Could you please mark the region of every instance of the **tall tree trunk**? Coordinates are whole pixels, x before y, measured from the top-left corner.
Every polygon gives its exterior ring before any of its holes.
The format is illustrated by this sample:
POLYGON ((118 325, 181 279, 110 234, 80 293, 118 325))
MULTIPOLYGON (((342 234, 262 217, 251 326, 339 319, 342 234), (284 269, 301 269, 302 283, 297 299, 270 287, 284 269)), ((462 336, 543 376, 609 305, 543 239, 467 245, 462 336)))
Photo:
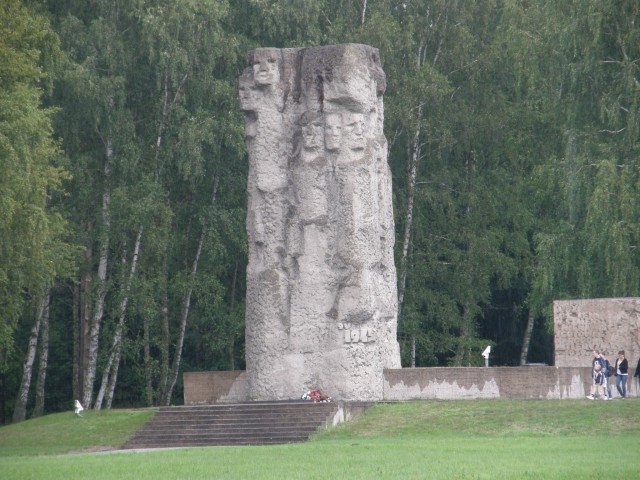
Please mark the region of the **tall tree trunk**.
POLYGON ((414 332, 411 337, 411 368, 415 368, 416 366, 416 336, 414 332))
POLYGON ((366 16, 367 5, 368 1, 366 0, 362 0, 363 2, 363 4, 361 16, 361 25, 364 25, 366 16))
MULTIPOLYGON (((417 169, 421 154, 421 145, 419 141, 420 129, 418 126, 415 132, 413 141, 408 175, 407 196, 407 206, 405 214, 405 221, 403 237, 402 255, 400 261, 400 283, 398 293, 398 309, 401 313, 404 299, 408 269, 408 256, 410 245, 411 234, 413 226, 413 215, 417 169)), ((418 115, 421 116, 422 110, 422 106, 418 106, 418 115)))
MULTIPOLYGON (((191 269, 189 285, 183 299, 181 309, 180 326, 179 335, 174 354, 171 378, 164 399, 164 404, 168 406, 171 401, 173 390, 177 381, 181 360, 182 350, 191 300, 193 288, 204 241, 206 236, 207 225, 205 221, 203 226, 194 260, 191 269)), ((212 207, 215 201, 219 179, 219 177, 215 177, 211 203, 212 207)))
POLYGON ((88 360, 83 383, 83 397, 82 404, 87 409, 91 408, 93 399, 93 389, 96 373, 99 344, 99 335, 104 312, 104 306, 106 294, 106 280, 109 257, 110 229, 110 192, 111 160, 113 156, 113 145, 110 135, 106 140, 106 153, 104 169, 104 178, 105 182, 102 201, 102 218, 103 230, 101 234, 101 246, 98 273, 98 280, 97 295, 90 328, 88 352, 88 360))
POLYGON ((145 314, 143 318, 143 343, 144 341, 143 350, 144 359, 145 381, 145 394, 146 406, 151 407, 153 404, 153 383, 151 363, 150 340, 150 325, 149 316, 145 314))
POLYGON ((458 340, 454 362, 455 366, 462 367, 466 360, 467 366, 471 366, 471 357, 470 342, 473 335, 471 324, 471 319, 469 318, 469 309, 468 304, 463 308, 463 313, 461 319, 462 323, 458 340))
POLYGON ((527 359, 531 341, 532 334, 534 326, 535 320, 531 311, 530 311, 528 315, 527 322, 523 339, 523 342, 520 359, 520 365, 524 365, 527 363, 527 359))
MULTIPOLYGON (((168 288, 168 244, 165 242, 164 257, 163 259, 164 269, 162 280, 161 315, 162 340, 161 353, 161 371, 158 388, 158 401, 162 402, 166 395, 169 379, 169 344, 170 340, 169 327, 168 288)), ((160 175, 160 154, 163 138, 164 131, 167 126, 170 111, 179 99, 188 76, 188 73, 183 76, 170 104, 169 100, 168 69, 164 68, 163 77, 162 110, 161 118, 159 123, 155 146, 156 181, 160 175)))
POLYGON ((35 321, 31 331, 27 352, 23 368, 22 380, 18 392, 15 404, 13 416, 13 423, 17 422, 24 421, 26 417, 26 409, 31 382, 34 361, 36 356, 37 346, 41 323, 44 315, 45 303, 44 298, 37 310, 35 321))
POLYGON ((34 412, 31 417, 38 417, 43 415, 44 411, 46 374, 47 374, 49 346, 49 334, 50 308, 51 294, 49 288, 45 294, 44 307, 39 344, 39 353, 38 374, 36 384, 36 395, 34 412))
MULTIPOLYGON (((408 260, 413 223, 413 214, 418 162, 421 156, 421 145, 419 140, 420 132, 420 127, 418 126, 415 131, 411 154, 408 176, 407 195, 407 206, 405 214, 405 224, 403 236, 403 240, 402 253, 400 263, 400 283, 398 291, 398 314, 402 319, 402 311, 405 293, 408 270, 408 260)), ((411 368, 415 367, 415 333, 412 333, 411 338, 412 349, 411 362, 411 368)), ((418 108, 418 118, 421 118, 422 112, 422 104, 418 108)))
POLYGON ((119 318, 113 338, 112 347, 108 362, 103 374, 101 386, 95 404, 94 409, 98 410, 101 408, 105 392, 109 391, 108 404, 108 408, 110 408, 112 395, 115 387, 119 365, 124 327, 131 286, 136 270, 139 257, 143 232, 143 227, 140 227, 135 242, 134 250, 129 274, 128 278, 122 288, 122 294, 119 312, 119 318))
MULTIPOLYGON (((84 261, 86 268, 80 279, 78 298, 79 305, 78 344, 77 377, 76 376, 77 388, 77 393, 73 398, 80 400, 83 398, 83 390, 85 374, 87 370, 88 360, 88 348, 90 343, 89 338, 92 315, 92 290, 93 274, 90 267, 93 263, 94 254, 93 249, 93 242, 89 241, 86 247, 84 255, 84 261)), ((91 221, 86 224, 86 234, 88 238, 92 238, 92 233, 94 229, 94 223, 91 221)))
MULTIPOLYGON (((236 295, 236 287, 238 274, 239 262, 236 256, 232 285, 230 304, 230 311, 233 312, 235 311, 236 295)), ((233 331, 231 337, 229 341, 229 367, 231 371, 235 370, 235 361, 234 357, 235 351, 235 334, 233 331)))
POLYGON ((169 373, 169 343, 170 339, 169 328, 168 288, 168 240, 164 247, 163 265, 161 303, 161 324, 162 334, 161 357, 161 371, 158 388, 157 402, 164 402, 164 400, 167 389, 169 373))
POLYGON ((185 83, 189 74, 185 74, 181 80, 177 88, 171 103, 169 103, 169 89, 168 80, 169 76, 167 67, 163 72, 162 114, 158 125, 158 129, 155 144, 155 155, 156 181, 160 175, 160 154, 163 138, 164 131, 167 126, 168 117, 171 110, 175 105, 181 94, 185 83))
POLYGON ((80 289, 79 285, 75 284, 73 286, 73 355, 72 378, 72 393, 73 399, 78 399, 81 397, 80 392, 80 384, 79 379, 80 365, 80 327, 81 323, 80 318, 80 289))
POLYGON ((6 421, 6 416, 5 412, 6 404, 6 398, 5 375, 0 373, 0 425, 3 425, 6 421))
MULTIPOLYGON (((473 318, 471 313, 471 301, 467 300, 463 307, 461 318, 462 325, 461 326, 459 342, 456 355, 456 366, 462 366, 466 358, 467 366, 471 366, 471 355, 470 342, 475 333, 473 323, 473 318)), ((475 154, 473 150, 466 156, 465 165, 466 187, 465 189, 468 195, 464 212, 467 222, 471 222, 472 206, 471 195, 475 187, 475 179, 476 163, 475 154)), ((472 241, 466 237, 466 247, 465 258, 469 265, 469 269, 466 274, 472 279, 476 278, 474 264, 472 260, 475 255, 472 241)), ((466 235, 470 238, 471 234, 467 232, 466 235)))
MULTIPOLYGON (((402 310, 406 288, 406 284, 409 267, 409 257, 412 233, 413 229, 413 215, 415 196, 415 188, 417 180, 417 170, 422 154, 422 144, 420 141, 420 124, 424 104, 420 103, 417 108, 417 118, 418 124, 415 131, 410 154, 411 158, 409 166, 407 191, 407 208, 405 216, 405 227, 403 237, 403 243, 402 254, 400 264, 400 283, 398 293, 398 314, 402 319, 402 310)), ((419 46, 416 58, 418 69, 422 69, 426 61, 427 50, 425 40, 419 46)), ((416 335, 414 331, 411 335, 411 353, 410 364, 411 368, 415 368, 416 364, 416 335)), ((432 62, 432 66, 435 66, 441 53, 444 43, 444 36, 442 36, 437 50, 432 62)), ((445 18, 445 25, 448 18, 448 9, 445 18)), ((364 6, 366 10, 366 2, 364 6)))
POLYGON ((106 406, 107 409, 111 409, 119 370, 119 366, 121 358, 121 343, 119 343, 119 346, 115 354, 112 366, 112 374, 110 375, 105 398, 106 406))

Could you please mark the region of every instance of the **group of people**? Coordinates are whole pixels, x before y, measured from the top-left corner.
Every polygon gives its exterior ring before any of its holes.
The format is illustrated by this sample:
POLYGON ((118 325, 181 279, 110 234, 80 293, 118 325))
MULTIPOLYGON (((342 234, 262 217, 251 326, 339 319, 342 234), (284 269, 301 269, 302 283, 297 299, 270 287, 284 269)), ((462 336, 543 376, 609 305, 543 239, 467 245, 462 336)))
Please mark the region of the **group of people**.
MULTIPOLYGON (((620 350, 616 359, 615 364, 611 364, 602 351, 596 349, 593 353, 592 368, 592 385, 588 399, 599 399, 608 400, 612 398, 611 382, 608 379, 615 376, 616 388, 621 399, 625 399, 627 395, 628 373, 628 362, 625 356, 624 350, 620 350)), ((640 359, 634 375, 640 380, 640 359)))

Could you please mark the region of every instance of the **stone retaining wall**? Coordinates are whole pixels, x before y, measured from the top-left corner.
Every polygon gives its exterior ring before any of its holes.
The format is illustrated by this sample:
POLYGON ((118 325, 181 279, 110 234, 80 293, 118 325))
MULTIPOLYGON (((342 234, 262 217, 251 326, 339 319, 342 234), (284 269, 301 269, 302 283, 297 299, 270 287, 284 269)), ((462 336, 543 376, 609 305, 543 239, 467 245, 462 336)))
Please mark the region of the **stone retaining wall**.
MULTIPOLYGON (((389 369, 384 371, 384 401, 482 399, 492 398, 511 399, 583 399, 589 392, 591 381, 591 371, 589 367, 568 367, 527 366, 523 367, 444 367, 389 369)), ((184 374, 184 401, 186 405, 241 402, 249 400, 246 375, 241 370, 231 372, 192 372, 184 374)), ((628 388, 630 396, 638 396, 638 389, 631 370, 628 388)), ((618 396, 614 385, 612 389, 614 397, 618 396)), ((611 381, 615 383, 615 377, 611 377, 611 381)))
MULTIPOLYGON (((519 399, 576 399, 583 398, 589 393, 591 382, 591 369, 587 367, 571 367, 561 368, 542 366, 526 366, 524 367, 493 367, 485 368, 471 367, 467 368, 443 367, 385 370, 384 399, 398 401, 424 399, 441 399, 446 400, 492 398, 519 399)), ((638 395, 634 385, 631 395, 638 395)))
POLYGON ((248 400, 246 372, 237 370, 238 371, 220 371, 186 372, 183 375, 184 387, 184 405, 205 405, 219 403, 234 403, 243 402, 248 400))

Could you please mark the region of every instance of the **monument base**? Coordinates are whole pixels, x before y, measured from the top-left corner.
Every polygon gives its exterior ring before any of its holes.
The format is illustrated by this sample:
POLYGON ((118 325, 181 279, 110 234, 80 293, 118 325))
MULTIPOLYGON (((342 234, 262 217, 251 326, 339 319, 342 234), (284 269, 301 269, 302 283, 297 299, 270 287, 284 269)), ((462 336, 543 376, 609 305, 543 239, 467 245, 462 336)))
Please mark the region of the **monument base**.
MULTIPOLYGON (((443 367, 392 369, 384 370, 384 401, 487 399, 582 399, 589 393, 591 382, 591 368, 585 367, 523 366, 525 367, 443 367)), ((218 371, 216 372, 184 372, 184 405, 249 402, 246 373, 242 371, 218 371)), ((629 397, 638 397, 639 391, 636 379, 631 377, 627 386, 629 397)), ((618 396, 614 385, 612 385, 613 399, 618 396)), ((305 392, 301 388, 300 395, 305 392)), ((330 391, 326 391, 330 395, 334 394, 330 391)))

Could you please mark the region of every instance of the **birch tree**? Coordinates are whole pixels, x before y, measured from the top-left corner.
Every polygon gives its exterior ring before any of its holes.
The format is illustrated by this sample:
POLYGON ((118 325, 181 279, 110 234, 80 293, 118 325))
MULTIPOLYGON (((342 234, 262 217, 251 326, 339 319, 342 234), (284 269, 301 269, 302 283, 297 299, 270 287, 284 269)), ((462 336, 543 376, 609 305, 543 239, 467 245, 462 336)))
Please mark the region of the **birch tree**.
POLYGON ((74 181, 71 186, 73 194, 68 200, 68 209, 77 225, 87 225, 86 230, 78 229, 75 233, 85 246, 87 264, 83 264, 80 294, 80 328, 77 359, 82 363, 76 370, 80 376, 81 400, 85 408, 91 408, 94 394, 93 388, 97 374, 102 329, 107 309, 106 300, 110 289, 113 223, 111 202, 113 191, 121 188, 132 180, 130 172, 135 170, 135 162, 130 161, 135 155, 134 131, 131 115, 126 106, 126 76, 132 52, 126 49, 126 31, 130 15, 116 3, 101 0, 90 14, 81 9, 75 10, 73 2, 59 6, 70 10, 61 12, 59 28, 64 46, 72 52, 73 63, 59 84, 58 99, 65 104, 59 125, 67 154, 73 159, 74 181), (64 102, 66 97, 76 98, 77 105, 64 102), (82 12, 85 16, 80 18, 68 13, 82 12), (100 192, 99 196, 92 195, 96 191, 100 192))
POLYGON ((113 338, 108 360, 103 372, 101 386, 97 395, 94 406, 94 410, 100 410, 106 392, 107 396, 107 408, 110 408, 116 383, 121 354, 121 350, 125 326, 125 322, 131 287, 138 263, 138 259, 140 252, 142 236, 144 229, 140 227, 137 234, 132 258, 130 264, 130 269, 128 277, 122 287, 118 321, 113 338))
POLYGON ((23 367, 23 373, 22 378, 14 408, 13 423, 25 420, 26 416, 26 409, 31 382, 33 366, 36 356, 40 328, 46 307, 43 301, 35 316, 35 321, 31 331, 26 358, 23 367))
POLYGON ((66 175, 58 163, 61 157, 57 143, 53 140, 52 123, 53 111, 43 107, 43 98, 51 83, 55 65, 61 58, 58 39, 45 18, 33 12, 17 0, 9 0, 1 6, 0 39, 0 181, 0 269, 0 375, 4 375, 14 351, 14 331, 23 313, 27 312, 29 329, 34 325, 32 310, 34 301, 41 301, 41 292, 53 283, 55 276, 73 268, 65 268, 71 253, 63 234, 66 225, 57 209, 48 208, 47 199, 58 191, 66 175))
MULTIPOLYGON (((174 356, 171 375, 165 395, 164 400, 165 406, 170 404, 173 392, 177 379, 182 358, 182 351, 188 318, 192 299, 193 287, 198 270, 203 247, 207 231, 208 225, 205 223, 202 228, 198 242, 197 249, 192 264, 187 286, 182 301, 180 315, 179 332, 174 352, 174 356)), ((218 186, 219 176, 214 179, 213 192, 211 198, 211 207, 215 204, 218 186)))
POLYGON ((51 297, 51 291, 47 290, 44 295, 44 310, 42 315, 41 330, 39 341, 38 370, 35 393, 35 405, 32 417, 38 417, 44 415, 45 399, 45 388, 48 364, 49 352, 50 313, 51 297))

